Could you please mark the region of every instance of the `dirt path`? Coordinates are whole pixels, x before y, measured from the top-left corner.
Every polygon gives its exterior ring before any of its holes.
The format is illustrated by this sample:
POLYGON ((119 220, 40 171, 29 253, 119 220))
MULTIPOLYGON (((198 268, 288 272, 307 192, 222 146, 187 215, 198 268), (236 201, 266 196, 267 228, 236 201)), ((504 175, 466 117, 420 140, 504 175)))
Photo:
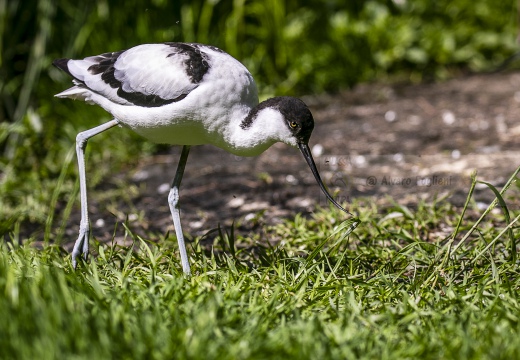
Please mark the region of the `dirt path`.
MULTIPOLYGON (((313 112, 316 123, 311 142, 315 159, 324 180, 340 201, 369 196, 371 200, 385 205, 389 195, 404 205, 412 206, 420 200, 443 195, 457 206, 463 204, 469 187, 471 173, 477 169, 479 178, 499 186, 504 184, 520 162, 520 73, 477 75, 453 80, 443 83, 399 86, 364 85, 338 95, 304 98, 313 112)), ((310 212, 318 204, 323 206, 327 204, 299 150, 278 143, 258 158, 239 158, 209 146, 192 148, 181 190, 182 219, 185 232, 194 235, 202 234, 219 225, 239 221, 241 234, 256 230, 260 224, 273 224, 298 212, 310 212)), ((167 190, 175 171, 180 149, 173 147, 170 154, 143 159, 139 167, 125 177, 140 190, 130 203, 121 201, 117 208, 120 222, 127 214, 134 231, 174 232, 167 203, 167 190)), ((94 236, 108 241, 112 236, 115 219, 104 204, 93 203, 90 210, 94 236)), ((475 199, 485 204, 494 197, 484 186, 478 186, 475 199)), ((73 239, 78 227, 72 223, 67 232, 73 239)))

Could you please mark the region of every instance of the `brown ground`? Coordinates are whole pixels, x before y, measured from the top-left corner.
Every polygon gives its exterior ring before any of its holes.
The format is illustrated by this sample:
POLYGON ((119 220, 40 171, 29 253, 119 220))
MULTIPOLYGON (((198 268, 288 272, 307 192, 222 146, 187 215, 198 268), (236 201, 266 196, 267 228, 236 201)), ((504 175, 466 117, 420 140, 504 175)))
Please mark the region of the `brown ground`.
MULTIPOLYGON (((447 195, 447 200, 459 206, 464 203, 469 187, 471 173, 477 169, 479 178, 501 187, 520 163, 520 111, 520 72, 488 75, 475 75, 441 83, 412 85, 363 85, 338 95, 305 98, 313 113, 316 123, 311 143, 321 175, 339 202, 365 196, 383 205, 389 202, 387 195, 408 206, 413 206, 421 199, 432 199, 436 195, 447 195)), ((239 221, 242 235, 255 230, 258 218, 261 223, 273 224, 298 212, 311 212, 316 205, 327 204, 299 150, 279 143, 257 158, 238 158, 212 146, 192 147, 181 190, 182 219, 185 233, 200 235, 223 224, 239 221), (251 219, 262 211, 264 215, 251 219)), ((128 201, 117 201, 111 205, 91 203, 89 208, 94 236, 106 241, 112 237, 115 221, 122 221, 127 215, 134 231, 152 230, 161 233, 174 232, 167 201, 168 185, 173 177, 180 152, 180 148, 172 148, 170 154, 144 158, 133 172, 122 176, 134 186, 128 201)), ((486 186, 477 186, 476 199, 484 205, 494 198, 486 186)), ((75 239, 78 224, 70 224, 65 238, 75 239)), ((79 220, 79 207, 73 218, 79 220)))

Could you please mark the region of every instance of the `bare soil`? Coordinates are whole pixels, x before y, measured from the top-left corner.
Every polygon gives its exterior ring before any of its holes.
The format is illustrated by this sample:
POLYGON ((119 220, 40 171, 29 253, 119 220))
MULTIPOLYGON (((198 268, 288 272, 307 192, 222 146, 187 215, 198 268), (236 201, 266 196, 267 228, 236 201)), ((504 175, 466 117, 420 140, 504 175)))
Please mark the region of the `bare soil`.
MULTIPOLYGON (((501 73, 497 74, 468 76, 440 83, 404 85, 365 84, 339 94, 304 98, 315 118, 315 128, 310 142, 321 176, 337 200, 345 203, 359 197, 377 203, 383 208, 394 201, 413 208, 422 200, 428 201, 441 197, 457 206, 463 206, 469 189, 471 172, 477 171, 479 178, 500 188, 520 164, 520 73, 501 73)), ((184 232, 193 236, 204 234, 220 225, 239 224, 238 231, 243 235, 257 231, 261 225, 277 223, 300 212, 308 215, 317 206, 328 205, 300 152, 283 144, 277 144, 257 158, 240 158, 210 146, 192 147, 181 189, 182 220, 184 232)), ((167 201, 169 186, 176 169, 180 148, 174 146, 169 153, 143 158, 138 167, 121 177, 132 186, 127 200, 91 202, 89 209, 94 236, 103 241, 112 239, 115 222, 124 221, 127 216, 132 230, 138 233, 174 233, 167 201)), ((474 199, 484 207, 495 197, 485 185, 478 185, 474 199)), ((66 237, 75 240, 78 224, 70 223, 66 237)), ((72 218, 79 220, 79 206, 72 218)), ((116 239, 122 239, 122 230, 118 230, 116 239)))

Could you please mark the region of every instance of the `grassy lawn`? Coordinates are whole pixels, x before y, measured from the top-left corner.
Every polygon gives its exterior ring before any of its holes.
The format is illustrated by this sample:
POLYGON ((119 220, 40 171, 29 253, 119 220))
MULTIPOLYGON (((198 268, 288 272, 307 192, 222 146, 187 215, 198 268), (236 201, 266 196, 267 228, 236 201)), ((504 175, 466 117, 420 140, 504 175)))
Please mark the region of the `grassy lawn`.
MULTIPOLYGON (((318 359, 339 358, 514 359, 520 352, 519 302, 518 289, 520 285, 515 249, 516 217, 520 211, 506 208, 507 190, 497 193, 499 199, 486 210, 479 210, 471 198, 474 180, 464 209, 456 209, 444 201, 422 203, 414 210, 399 205, 379 210, 367 199, 355 201, 350 208, 359 218, 359 222, 345 221, 342 214, 332 208, 319 209, 308 219, 297 214, 291 221, 265 230, 264 240, 236 236, 230 228, 222 230, 212 247, 202 246, 197 238, 189 248, 194 276, 187 278, 183 275, 174 238, 158 242, 136 236, 127 227, 127 236, 134 241, 134 248, 96 244, 97 255, 73 271, 68 254, 52 244, 39 251, 29 244, 21 246, 2 243, 0 255, 0 347, 4 358, 86 358, 201 358, 208 359, 303 358, 318 359)), ((514 184, 515 172, 507 185, 514 184)))
MULTIPOLYGON (((50 65, 54 58, 80 57, 120 50, 142 43, 170 41, 200 42, 219 46, 244 63, 254 75, 263 98, 273 95, 313 95, 339 92, 360 83, 374 81, 417 82, 448 78, 455 74, 493 70, 518 51, 517 1, 472 0, 356 1, 195 0, 177 1, 98 0, 86 2, 40 0, 0 1, 0 197, 0 351, 0 359, 156 359, 183 358, 206 359, 354 359, 520 359, 520 318, 517 242, 520 211, 516 170, 503 190, 482 182, 478 184, 498 198, 486 209, 472 197, 478 178, 472 180, 464 208, 451 206, 446 199, 428 200, 411 209, 397 204, 378 208, 370 198, 356 200, 348 208, 359 220, 350 222, 336 208, 319 208, 309 217, 296 214, 281 225, 262 228, 262 235, 240 235, 231 228, 222 229, 213 244, 198 237, 188 244, 193 276, 183 276, 175 237, 138 236, 124 223, 132 247, 95 243, 90 260, 72 269, 70 255, 58 245, 71 238, 65 232, 79 197, 74 149, 76 133, 108 121, 107 113, 81 102, 57 101, 52 95, 64 90, 71 80, 50 65)), ((141 141, 133 132, 120 130, 117 136, 102 133, 88 146, 89 188, 109 182, 109 190, 98 195, 125 201, 125 188, 108 175, 128 170, 142 157, 157 152, 160 147, 141 141)), ((488 121, 498 121, 498 111, 488 121)), ((467 97, 468 104, 475 105, 475 99, 467 97)))

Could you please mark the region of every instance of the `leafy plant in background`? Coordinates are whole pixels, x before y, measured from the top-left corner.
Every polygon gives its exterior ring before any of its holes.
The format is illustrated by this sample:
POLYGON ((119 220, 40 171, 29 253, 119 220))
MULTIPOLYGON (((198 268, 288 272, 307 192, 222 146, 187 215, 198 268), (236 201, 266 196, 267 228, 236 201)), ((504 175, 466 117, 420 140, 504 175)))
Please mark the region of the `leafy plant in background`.
MULTIPOLYGON (((26 230, 34 223, 36 230, 47 224, 43 236, 49 240, 56 211, 63 219, 70 210, 74 199, 74 167, 70 166, 76 132, 109 119, 102 110, 74 102, 55 101, 52 95, 62 90, 69 80, 50 65, 54 58, 84 56, 123 49, 140 43, 171 41, 196 41, 219 46, 243 62, 252 72, 264 97, 276 94, 308 94, 339 90, 362 82, 397 76, 414 81, 447 77, 452 69, 469 69, 475 71, 491 68, 516 51, 516 15, 514 1, 472 0, 412 0, 302 0, 165 1, 103 0, 76 2, 68 0, 36 0, 12 1, 0 0, 0 234, 6 234, 23 223, 26 230)), ((139 154, 151 151, 154 147, 136 139, 134 134, 123 131, 92 153, 90 177, 98 181, 109 171, 113 172, 139 154)))

